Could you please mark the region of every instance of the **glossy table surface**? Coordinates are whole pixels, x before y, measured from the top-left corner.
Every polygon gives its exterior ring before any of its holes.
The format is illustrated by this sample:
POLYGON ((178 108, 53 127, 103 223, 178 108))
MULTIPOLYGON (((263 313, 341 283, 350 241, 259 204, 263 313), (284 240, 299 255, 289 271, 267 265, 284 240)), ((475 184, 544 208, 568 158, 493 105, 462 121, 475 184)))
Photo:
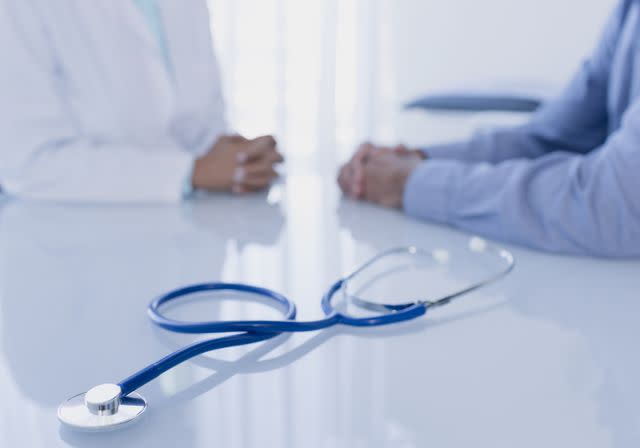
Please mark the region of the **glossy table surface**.
MULTIPOLYGON (((203 356, 174 369, 140 390, 150 405, 142 420, 120 431, 98 434, 75 433, 59 426, 55 408, 64 399, 102 382, 116 382, 193 339, 189 336, 168 334, 151 326, 144 309, 149 301, 166 290, 192 283, 219 280, 247 282, 274 288, 297 301, 300 320, 320 317, 319 298, 333 281, 381 249, 410 243, 424 248, 444 248, 461 255, 470 235, 408 219, 400 213, 341 199, 331 177, 310 171, 293 174, 266 193, 237 200, 225 195, 206 196, 179 206, 111 207, 43 205, 4 201, 0 213, 0 446, 77 446, 372 447, 477 446, 510 447, 572 446, 589 447, 631 447, 640 444, 640 362, 636 352, 640 333, 640 263, 554 256, 511 247, 519 265, 508 278, 414 322, 377 330, 357 331, 342 327, 203 356)), ((466 283, 488 266, 465 256, 450 259, 446 266, 388 280, 380 287, 387 295, 411 290, 429 296, 466 283)), ((169 311, 176 317, 195 319, 275 317, 273 311, 238 297, 209 297, 169 311)))

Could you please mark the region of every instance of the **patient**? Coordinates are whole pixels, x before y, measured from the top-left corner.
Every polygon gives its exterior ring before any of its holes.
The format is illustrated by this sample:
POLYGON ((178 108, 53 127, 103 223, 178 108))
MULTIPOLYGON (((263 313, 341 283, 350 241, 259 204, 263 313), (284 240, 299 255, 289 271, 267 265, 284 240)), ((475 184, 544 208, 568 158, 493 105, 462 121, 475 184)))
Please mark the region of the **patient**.
POLYGON ((480 133, 469 140, 413 150, 403 146, 387 147, 363 144, 349 162, 340 169, 338 181, 344 193, 353 198, 369 201, 388 207, 402 208, 410 216, 455 227, 492 238, 553 252, 614 257, 640 257, 640 80, 636 69, 640 61, 636 43, 640 40, 640 29, 637 24, 640 13, 640 1, 624 0, 617 6, 595 51, 560 96, 545 105, 523 126, 480 133))

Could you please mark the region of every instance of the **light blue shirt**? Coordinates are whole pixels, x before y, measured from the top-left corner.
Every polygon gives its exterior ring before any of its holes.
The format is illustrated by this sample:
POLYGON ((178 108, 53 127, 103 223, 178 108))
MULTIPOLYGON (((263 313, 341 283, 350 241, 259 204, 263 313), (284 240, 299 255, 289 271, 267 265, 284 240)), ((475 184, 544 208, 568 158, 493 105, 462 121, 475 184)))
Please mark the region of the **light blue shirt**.
POLYGON ((561 95, 541 108, 527 125, 478 134, 468 141, 424 149, 429 158, 409 177, 404 196, 404 208, 408 214, 423 219, 448 224, 480 235, 554 252, 617 257, 640 256, 640 0, 623 0, 615 10, 596 49, 561 95))

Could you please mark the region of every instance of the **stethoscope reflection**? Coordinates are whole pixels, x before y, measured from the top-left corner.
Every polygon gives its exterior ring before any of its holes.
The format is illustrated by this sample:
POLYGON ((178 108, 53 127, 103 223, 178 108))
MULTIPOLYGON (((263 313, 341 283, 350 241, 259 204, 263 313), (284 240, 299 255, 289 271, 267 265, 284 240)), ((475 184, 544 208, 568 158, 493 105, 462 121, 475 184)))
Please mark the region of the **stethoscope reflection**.
MULTIPOLYGON (((507 310, 528 320, 553 323, 566 335, 568 330, 582 338, 585 349, 577 357, 581 360, 572 387, 584 387, 585 400, 591 396, 597 408, 597 417, 591 422, 600 424, 612 433, 612 446, 621 447, 638 445, 640 434, 637 430, 640 414, 636 405, 640 397, 637 392, 636 379, 640 370, 640 361, 635 357, 625 353, 634 337, 629 330, 637 327, 635 317, 640 314, 640 305, 634 292, 638 288, 633 286, 637 261, 622 262, 564 257, 552 257, 522 249, 527 255, 518 257, 520 270, 501 284, 505 291, 517 290, 504 304, 507 310)), ((342 228, 363 245, 379 249, 376 225, 370 223, 377 212, 372 206, 357 207, 350 201, 346 200, 339 203, 338 212, 342 228)), ((436 241, 442 238, 455 242, 459 236, 457 232, 429 225, 424 225, 425 238, 436 241)), ((397 224, 397 229, 403 229, 401 238, 415 239, 415 225, 408 225, 391 211, 387 218, 397 224)), ((515 249, 516 254, 520 255, 521 250, 515 249)))
MULTIPOLYGON (((179 243, 194 229, 180 214, 167 208, 93 208, 43 205, 14 202, 3 208, 0 218, 1 256, 4 260, 0 274, 4 292, 1 303, 3 348, 17 384, 24 395, 52 407, 60 390, 74 390, 73 378, 81 378, 94 371, 92 364, 78 360, 95 358, 97 349, 105 359, 124 356, 117 347, 127 343, 133 334, 140 345, 147 346, 152 342, 139 330, 140 320, 131 313, 122 313, 122 308, 143 308, 141 297, 149 293, 148 285, 155 283, 173 284, 165 275, 187 261, 179 243), (124 331, 108 332, 95 330, 115 324, 124 331), (49 372, 44 378, 37 374, 43 364, 48 366, 49 372), (122 263, 122 254, 126 249, 128 262, 122 263), (90 335, 90 341, 83 335, 90 335)), ((223 260, 197 249, 195 256, 208 271, 219 268, 223 260)), ((200 234, 194 238, 201 242, 204 236, 200 234)))
MULTIPOLYGON (((291 340, 289 336, 282 335, 265 343, 234 361, 226 361, 205 357, 194 358, 193 363, 217 372, 197 383, 190 385, 179 392, 168 396, 153 398, 154 406, 172 409, 184 402, 192 400, 222 383, 237 374, 264 372, 283 367, 299 360, 334 337, 344 335, 357 336, 373 339, 388 339, 393 336, 408 335, 423 331, 427 328, 437 326, 480 314, 490 310, 481 308, 472 312, 457 313, 444 318, 439 317, 429 322, 423 321, 414 322, 410 324, 401 324, 397 328, 357 329, 342 327, 338 329, 326 330, 319 333, 302 343, 281 353, 265 359, 267 355, 274 351, 280 351, 281 346, 291 340)), ((382 277, 392 277, 398 269, 390 269, 373 276, 356 290, 337 308, 338 312, 349 312, 343 311, 350 299, 355 299, 362 303, 362 293, 368 288, 369 284, 379 282, 382 277)), ((174 338, 162 333, 159 335, 170 347, 175 348, 174 338)), ((248 300, 240 295, 232 298, 234 304, 248 300)), ((192 298, 184 303, 192 304, 199 298, 192 298)), ((262 302, 267 305, 273 305, 272 301, 262 302)), ((370 264, 365 264, 361 269, 367 268, 370 264)), ((362 401, 356 399, 356 404, 362 401)))
MULTIPOLYGON (((414 354, 418 368, 396 368, 412 350, 396 346, 379 354, 372 353, 370 364, 366 369, 377 376, 366 387, 373 403, 368 409, 371 414, 369 418, 377 423, 371 425, 372 438, 382 440, 389 434, 400 434, 410 441, 407 446, 416 446, 433 437, 425 423, 425 415, 442 414, 447 408, 445 403, 437 399, 437 390, 448 390, 455 395, 451 382, 438 380, 440 375, 448 375, 447 371, 457 367, 455 362, 450 362, 444 352, 455 349, 460 340, 456 341, 458 336, 464 340, 472 336, 473 328, 482 328, 485 324, 507 308, 511 297, 504 293, 513 276, 508 276, 496 287, 474 294, 458 304, 455 309, 443 311, 443 319, 447 319, 448 314, 478 317, 463 324, 467 330, 459 333, 445 325, 439 332, 448 334, 452 344, 428 343, 440 336, 433 334, 414 339, 410 347, 419 354, 414 354), (393 388, 392 384, 410 384, 417 380, 422 387, 410 388, 393 388), (442 365, 428 367, 429 362, 424 360, 443 359, 442 365), (391 386, 391 392, 380 393, 380 383, 391 386), (433 406, 444 406, 442 411, 434 411, 433 406), (420 414, 409 410, 421 409, 420 414), (397 416, 394 422, 389 416, 397 416)), ((483 255, 469 252, 468 247, 469 236, 457 231, 429 224, 415 223, 398 211, 381 209, 376 206, 343 199, 338 203, 337 212, 341 229, 347 237, 343 239, 345 245, 350 246, 349 251, 359 257, 382 250, 385 244, 412 244, 435 249, 437 257, 441 262, 425 270, 425 283, 429 284, 436 295, 444 295, 457 286, 474 282, 485 277, 493 265, 490 259, 488 265, 483 255)), ((379 296, 384 297, 388 292, 382 287, 379 296)), ((456 321, 451 320, 451 328, 458 328, 456 321)), ((461 381, 468 381, 463 372, 461 381)))
MULTIPOLYGON (((54 409, 57 402, 88 378, 95 378, 98 373, 92 360, 118 360, 107 367, 103 374, 118 374, 120 362, 130 363, 145 357, 158 355, 164 350, 155 343, 154 335, 148 331, 144 310, 149 298, 161 290, 181 284, 219 278, 229 250, 237 250, 250 245, 269 247, 278 240, 284 223, 280 206, 267 203, 263 194, 248 199, 249 216, 239 208, 234 213, 235 229, 245 220, 241 244, 232 229, 207 220, 228 198, 222 197, 200 200, 186 207, 139 206, 133 207, 104 207, 52 205, 16 202, 9 202, 0 209, 0 282, 2 289, 0 308, 2 323, 2 348, 7 366, 21 397, 26 397, 44 407, 54 409), (115 326, 119 331, 100 331, 115 326), (42 375, 42 366, 47 366, 47 375, 42 375), (130 346, 133 350, 121 350, 122 346, 130 346)), ((191 429, 174 424, 172 430, 166 429, 167 437, 179 437, 181 441, 189 441, 191 429)))
MULTIPOLYGON (((390 327, 370 328, 335 327, 321 331, 308 338, 298 345, 291 347, 292 333, 286 333, 264 343, 233 361, 218 359, 205 355, 192 359, 191 363, 205 369, 216 372, 172 395, 163 395, 155 398, 157 404, 170 410, 175 403, 191 400, 220 385, 235 375, 260 373, 283 368, 300 360, 333 338, 345 336, 351 336, 368 339, 384 339, 420 333, 430 329, 479 316, 501 307, 502 303, 496 303, 471 311, 457 312, 443 317, 407 322, 390 327), (282 352, 283 346, 285 351, 265 359, 271 352, 282 352)), ((159 329, 154 329, 158 336, 169 349, 175 349, 178 345, 174 336, 159 329)), ((236 301, 244 299, 236 297, 236 301)))
POLYGON ((637 317, 640 313, 640 303, 637 299, 637 261, 618 261, 557 257, 552 270, 545 266, 548 262, 547 255, 531 255, 524 262, 528 275, 519 279, 518 283, 522 292, 510 302, 510 307, 517 313, 530 319, 547 322, 573 335, 576 339, 575 370, 572 387, 593 398, 591 405, 595 408, 594 423, 610 433, 612 447, 637 446, 640 442, 640 410, 637 405, 640 400, 637 379, 640 374, 640 360, 631 353, 638 335, 637 317))

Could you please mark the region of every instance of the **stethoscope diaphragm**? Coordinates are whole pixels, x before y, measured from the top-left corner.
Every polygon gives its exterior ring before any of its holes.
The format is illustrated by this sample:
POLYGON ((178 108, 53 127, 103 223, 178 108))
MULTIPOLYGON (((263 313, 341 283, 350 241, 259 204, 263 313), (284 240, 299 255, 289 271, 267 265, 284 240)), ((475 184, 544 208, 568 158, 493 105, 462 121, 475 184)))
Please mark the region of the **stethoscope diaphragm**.
POLYGON ((76 430, 91 432, 120 428, 137 419, 143 414, 147 407, 146 399, 134 392, 122 398, 120 386, 113 384, 101 384, 84 393, 79 394, 70 398, 58 407, 57 417, 63 424, 76 430))

